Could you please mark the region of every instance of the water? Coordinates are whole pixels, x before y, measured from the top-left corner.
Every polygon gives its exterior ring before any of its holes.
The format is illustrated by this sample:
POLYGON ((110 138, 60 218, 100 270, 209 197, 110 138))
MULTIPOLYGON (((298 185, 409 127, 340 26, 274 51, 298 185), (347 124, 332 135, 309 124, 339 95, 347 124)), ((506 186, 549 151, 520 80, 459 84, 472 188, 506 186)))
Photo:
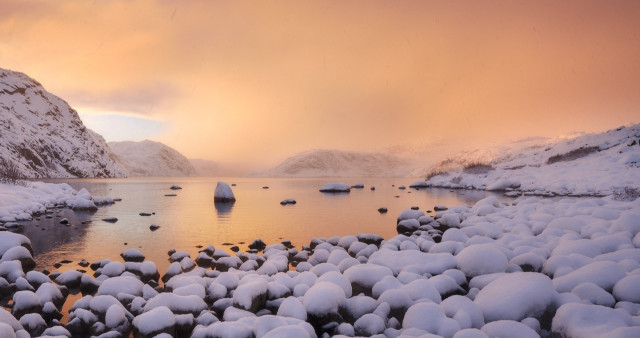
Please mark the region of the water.
POLYGON ((200 247, 212 244, 231 253, 228 243, 238 245, 243 252, 252 240, 260 238, 267 244, 279 243, 287 238, 299 249, 310 242, 312 237, 326 237, 373 233, 389 238, 396 235, 396 217, 403 210, 417 205, 422 211, 432 209, 435 204, 454 205, 470 205, 493 193, 481 191, 450 191, 446 189, 411 189, 407 187, 416 179, 406 178, 317 179, 267 178, 225 178, 224 182, 237 184, 232 187, 237 200, 233 205, 222 205, 213 203, 213 194, 218 178, 129 178, 125 179, 99 179, 55 180, 51 182, 66 182, 76 189, 86 188, 94 196, 122 198, 122 202, 100 207, 95 213, 77 212, 66 209, 58 209, 53 218, 23 223, 22 233, 31 239, 38 270, 62 271, 79 268, 76 264, 83 258, 90 262, 105 259, 120 260, 120 253, 129 248, 137 248, 158 265, 161 274, 169 265, 167 252, 170 248, 190 252, 194 258, 200 247), (353 189, 347 194, 325 194, 318 191, 326 182, 365 183, 365 189, 353 189), (280 205, 280 201, 289 198, 297 199, 295 205, 280 205), (73 261, 56 269, 53 264, 62 260, 73 261), (116 224, 101 221, 106 217, 118 217, 116 224), (59 224, 62 217, 68 218, 71 226, 59 224), (380 214, 377 209, 382 206, 388 207, 388 213, 380 214), (172 191, 168 188, 175 183, 184 189, 172 191), (151 223, 161 226, 157 231, 149 231, 151 223), (151 216, 139 216, 142 212, 155 214, 151 216), (406 190, 397 189, 401 185, 407 185, 406 190), (164 196, 175 192, 175 197, 164 196))

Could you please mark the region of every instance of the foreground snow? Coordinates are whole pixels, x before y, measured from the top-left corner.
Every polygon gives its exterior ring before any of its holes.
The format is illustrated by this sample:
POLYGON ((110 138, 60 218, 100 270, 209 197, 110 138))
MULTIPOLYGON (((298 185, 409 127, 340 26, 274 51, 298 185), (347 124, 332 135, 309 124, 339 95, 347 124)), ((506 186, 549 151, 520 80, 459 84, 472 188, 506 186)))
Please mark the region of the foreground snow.
POLYGON ((640 188, 640 123, 627 127, 623 127, 600 134, 586 135, 569 139, 564 139, 524 146, 508 151, 487 164, 493 167, 472 166, 467 169, 447 167, 453 162, 470 165, 463 159, 452 159, 442 162, 444 166, 431 168, 432 174, 444 170, 448 173, 430 177, 424 185, 437 187, 516 191, 514 195, 520 193, 547 195, 609 195, 617 189, 626 187, 640 188))
POLYGON ((0 183, 0 222, 10 222, 26 220, 31 220, 34 214, 39 214, 46 213, 48 209, 58 206, 62 206, 69 207, 75 210, 97 210, 97 205, 109 203, 113 203, 112 198, 100 198, 91 196, 89 192, 85 189, 77 191, 72 188, 67 183, 58 184, 38 182, 23 182, 23 185, 17 185, 0 183))
POLYGON ((209 244, 193 261, 188 252, 171 252, 171 265, 163 276, 164 286, 158 284, 161 276, 154 262, 142 261, 143 253, 130 251, 122 255, 128 262, 104 260, 91 265, 95 277, 72 270, 47 276, 20 267, 29 257, 30 242, 24 236, 0 231, 0 293, 14 299, 12 314, 0 309, 0 331, 4 335, 91 335, 120 336, 133 332, 142 336, 245 337, 315 337, 324 335, 389 337, 431 335, 446 337, 470 337, 505 336, 533 337, 555 334, 565 337, 640 337, 640 209, 640 200, 625 202, 604 198, 550 200, 533 197, 520 198, 512 205, 499 204, 493 196, 471 206, 453 207, 436 212, 433 218, 412 210, 398 216, 400 234, 387 240, 372 234, 314 239, 300 251, 280 244, 268 245, 262 254, 239 253, 233 257, 209 244), (59 322, 59 311, 68 289, 79 288, 85 296, 74 303, 66 326, 59 322))

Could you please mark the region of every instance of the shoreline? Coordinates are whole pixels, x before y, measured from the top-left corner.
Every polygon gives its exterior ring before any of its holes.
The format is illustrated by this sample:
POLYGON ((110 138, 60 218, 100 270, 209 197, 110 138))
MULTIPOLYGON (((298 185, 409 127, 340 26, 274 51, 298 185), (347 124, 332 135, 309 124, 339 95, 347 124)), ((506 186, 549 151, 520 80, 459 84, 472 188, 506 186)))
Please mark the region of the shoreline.
MULTIPOLYGON (((520 197, 507 207, 491 196, 471 206, 452 206, 431 216, 419 212, 400 222, 402 234, 385 240, 373 234, 330 238, 315 238, 305 247, 290 249, 281 244, 270 244, 260 255, 244 253, 231 254, 209 247, 193 258, 188 252, 176 252, 167 271, 157 271, 155 263, 128 263, 114 257, 93 266, 103 274, 95 278, 72 269, 54 276, 52 284, 84 288, 92 298, 81 298, 74 303, 66 331, 101 333, 113 331, 146 333, 179 332, 203 337, 220 330, 248 336, 270 329, 313 336, 354 334, 397 336, 406 331, 436 334, 449 338, 463 330, 477 335, 516 330, 534 335, 564 334, 569 337, 596 335, 600 332, 640 332, 640 293, 629 287, 640 275, 640 200, 627 202, 604 198, 547 200, 534 197, 520 197), (107 326, 105 309, 90 302, 93 298, 107 303, 109 311, 122 313, 120 325, 107 326), (615 319, 590 322, 586 328, 573 313, 605 315, 615 319), (168 319, 169 326, 153 323, 162 316, 168 319), (427 325, 421 318, 427 314, 437 319, 427 325), (214 260, 216 268, 197 266, 214 260), (278 323, 277 327, 266 326, 265 321, 278 323), (97 319, 83 322, 90 313, 97 319), (113 305, 105 299, 116 299, 119 303, 113 305), (298 263, 292 271, 290 265, 295 259, 298 263), (536 289, 534 298, 526 296, 536 289), (507 291, 510 297, 498 296, 507 291)), ((58 322, 50 321, 48 325, 60 331, 58 322)), ((19 298, 13 308, 23 305, 19 298)), ((32 315, 25 322, 30 328, 32 315)))

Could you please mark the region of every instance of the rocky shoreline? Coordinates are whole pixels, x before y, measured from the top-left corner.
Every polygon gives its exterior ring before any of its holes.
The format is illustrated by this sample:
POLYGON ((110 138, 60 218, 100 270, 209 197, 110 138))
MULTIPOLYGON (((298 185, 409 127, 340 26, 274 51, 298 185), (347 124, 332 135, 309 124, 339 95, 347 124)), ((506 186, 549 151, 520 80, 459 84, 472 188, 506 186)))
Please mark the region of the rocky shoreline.
POLYGON ((607 334, 617 337, 640 336, 640 200, 628 202, 604 198, 550 200, 524 196, 507 206, 490 196, 471 207, 456 206, 427 215, 419 210, 407 209, 398 216, 398 235, 386 240, 374 234, 312 239, 310 244, 297 249, 288 242, 267 245, 259 239, 250 244, 251 252, 229 253, 212 245, 204 246, 194 258, 186 251, 168 250, 171 266, 162 272, 138 250, 130 249, 122 253, 121 260, 104 260, 86 264, 89 269, 73 269, 48 275, 28 269, 34 265, 29 239, 19 234, 0 232, 0 291, 5 309, 0 309, 0 330, 2 337, 55 336, 146 337, 231 337, 412 336, 429 334, 447 337, 536 336, 593 337, 607 334), (70 308, 67 323, 60 322, 62 306, 70 292, 83 295, 70 308))

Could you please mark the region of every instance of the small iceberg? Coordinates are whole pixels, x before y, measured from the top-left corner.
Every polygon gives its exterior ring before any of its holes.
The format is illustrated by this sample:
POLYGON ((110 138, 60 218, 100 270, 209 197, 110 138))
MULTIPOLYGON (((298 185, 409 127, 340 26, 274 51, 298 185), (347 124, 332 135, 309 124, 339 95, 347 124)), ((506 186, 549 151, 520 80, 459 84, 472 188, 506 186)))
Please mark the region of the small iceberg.
POLYGON ((217 186, 214 193, 214 201, 217 202, 234 202, 236 201, 235 197, 231 188, 228 184, 224 182, 218 181, 217 186))
POLYGON ((323 186, 319 191, 322 192, 349 192, 350 190, 350 186, 346 184, 342 183, 328 183, 323 186))

